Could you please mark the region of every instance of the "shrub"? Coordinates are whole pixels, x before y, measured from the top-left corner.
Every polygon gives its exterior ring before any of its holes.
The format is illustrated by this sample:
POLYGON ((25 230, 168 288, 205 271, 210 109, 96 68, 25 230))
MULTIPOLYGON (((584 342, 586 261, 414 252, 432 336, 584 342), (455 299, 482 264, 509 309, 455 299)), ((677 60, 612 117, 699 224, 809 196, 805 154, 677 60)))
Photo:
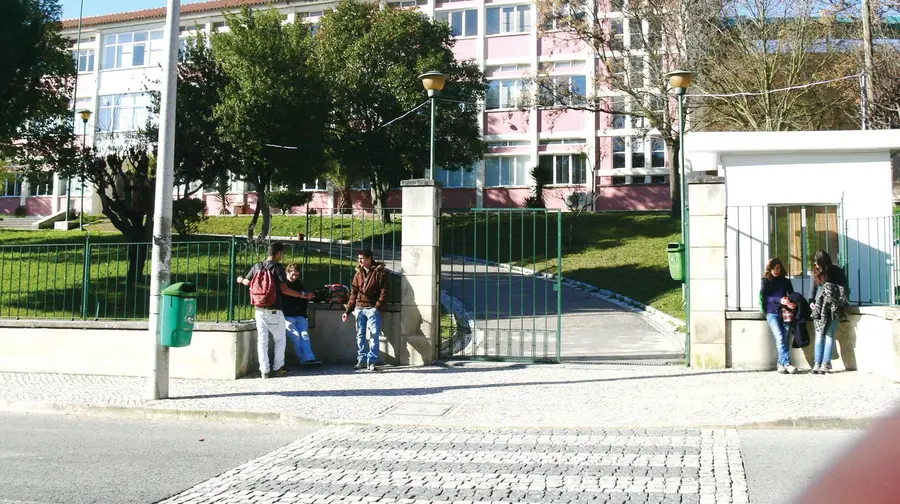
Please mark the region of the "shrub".
POLYGON ((292 207, 297 207, 305 205, 311 201, 312 197, 312 193, 307 191, 296 191, 281 189, 274 190, 266 194, 266 200, 270 207, 277 208, 281 211, 284 216, 292 207))
POLYGON ((172 225, 180 236, 188 236, 197 233, 200 224, 206 221, 208 217, 205 215, 206 207, 204 200, 193 198, 183 198, 174 201, 172 211, 172 225))
POLYGON ((27 215, 27 211, 25 206, 21 205, 20 205, 15 209, 14 214, 17 217, 26 217, 27 215))

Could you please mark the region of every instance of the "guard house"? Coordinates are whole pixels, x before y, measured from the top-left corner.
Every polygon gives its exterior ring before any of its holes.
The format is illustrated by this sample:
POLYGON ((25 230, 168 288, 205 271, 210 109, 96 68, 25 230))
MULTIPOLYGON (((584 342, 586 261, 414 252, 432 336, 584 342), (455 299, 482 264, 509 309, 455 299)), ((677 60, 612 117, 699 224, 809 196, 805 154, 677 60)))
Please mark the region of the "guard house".
MULTIPOLYGON (((874 341, 872 334, 856 334, 862 315, 878 312, 887 323, 888 312, 900 314, 900 247, 893 202, 893 173, 900 165, 900 130, 875 131, 773 132, 710 132, 690 133, 685 140, 688 163, 691 240, 691 299, 692 363, 705 367, 746 367, 762 369, 775 368, 775 348, 759 306, 758 294, 765 264, 770 257, 781 257, 796 290, 809 297, 812 286, 812 260, 816 250, 825 250, 849 275, 855 322, 843 324, 838 335, 839 352, 850 356, 851 345, 868 345, 874 341)), ((802 368, 811 360, 811 348, 796 350, 795 364, 802 368)), ((846 369, 856 369, 859 363, 843 360, 846 369)), ((883 337, 887 339, 892 333, 885 327, 883 337)))

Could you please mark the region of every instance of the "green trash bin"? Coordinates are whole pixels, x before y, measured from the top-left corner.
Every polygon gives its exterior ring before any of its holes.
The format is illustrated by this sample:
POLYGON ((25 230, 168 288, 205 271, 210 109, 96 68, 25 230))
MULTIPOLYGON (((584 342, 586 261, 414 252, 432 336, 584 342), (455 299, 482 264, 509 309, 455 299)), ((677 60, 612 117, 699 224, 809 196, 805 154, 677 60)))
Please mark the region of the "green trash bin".
POLYGON ((160 319, 161 345, 169 347, 185 347, 191 343, 193 328, 196 317, 197 301, 197 294, 195 284, 188 282, 180 282, 171 285, 162 291, 160 319))
POLYGON ((681 243, 673 242, 668 244, 667 249, 669 271, 672 279, 678 281, 684 281, 685 259, 685 246, 681 243))

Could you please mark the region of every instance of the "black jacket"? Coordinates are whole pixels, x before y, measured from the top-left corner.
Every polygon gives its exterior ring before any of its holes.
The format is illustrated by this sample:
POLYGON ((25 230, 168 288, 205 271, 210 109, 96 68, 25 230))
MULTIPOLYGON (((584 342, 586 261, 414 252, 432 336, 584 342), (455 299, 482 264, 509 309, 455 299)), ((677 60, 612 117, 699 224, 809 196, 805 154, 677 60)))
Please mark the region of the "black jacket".
POLYGON ((807 326, 808 321, 811 320, 811 310, 809 302, 800 293, 793 293, 788 296, 791 302, 797 305, 791 325, 794 333, 794 338, 792 344, 793 348, 804 348, 810 344, 810 338, 807 326))

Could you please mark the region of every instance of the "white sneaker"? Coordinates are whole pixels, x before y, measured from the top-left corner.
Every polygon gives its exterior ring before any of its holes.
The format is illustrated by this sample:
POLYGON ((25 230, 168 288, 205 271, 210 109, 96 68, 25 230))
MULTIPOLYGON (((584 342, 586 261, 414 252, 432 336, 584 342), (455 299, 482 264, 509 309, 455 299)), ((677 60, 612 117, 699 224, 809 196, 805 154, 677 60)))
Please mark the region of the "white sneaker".
POLYGON ((785 365, 785 369, 787 373, 792 375, 797 373, 797 368, 794 366, 790 364, 789 363, 786 367, 785 365))

